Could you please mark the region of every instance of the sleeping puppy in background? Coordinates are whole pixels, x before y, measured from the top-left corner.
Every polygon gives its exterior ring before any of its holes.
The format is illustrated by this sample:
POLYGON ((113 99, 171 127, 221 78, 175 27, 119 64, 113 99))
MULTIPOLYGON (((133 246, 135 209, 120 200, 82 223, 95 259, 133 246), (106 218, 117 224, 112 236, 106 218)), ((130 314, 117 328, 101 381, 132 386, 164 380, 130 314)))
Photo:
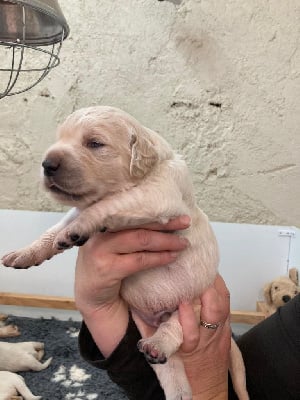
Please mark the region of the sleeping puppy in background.
POLYGON ((20 336, 20 333, 17 326, 9 324, 10 325, 6 325, 5 322, 7 320, 8 316, 4 314, 0 314, 0 338, 20 336))
POLYGON ((12 372, 27 371, 31 370, 36 371, 40 371, 48 367, 52 360, 52 358, 50 358, 46 361, 44 363, 40 362, 44 354, 44 344, 40 342, 22 342, 16 343, 0 342, 0 371, 8 371, 12 372))
POLYGON ((34 396, 26 385, 24 378, 15 373, 4 371, 0 371, 0 400, 38 400, 42 398, 41 396, 34 396))
MULTIPOLYGON (((44 187, 61 203, 75 207, 59 222, 29 246, 2 257, 2 263, 7 267, 22 268, 37 265, 68 248, 82 245, 95 233, 103 229, 118 230, 151 222, 165 223, 173 217, 188 214, 191 218, 191 227, 180 233, 191 243, 172 265, 142 271, 126 278, 122 283, 121 294, 132 310, 133 316, 157 327, 155 334, 140 341, 138 347, 152 365, 165 392, 166 400, 192 400, 191 389, 185 373, 182 361, 176 353, 184 339, 177 311, 179 303, 199 298, 201 294, 215 279, 219 260, 217 243, 207 217, 197 206, 188 169, 182 158, 174 152, 167 142, 155 132, 143 126, 131 116, 117 108, 98 106, 79 110, 70 115, 58 130, 58 141, 47 150, 42 166, 44 187)), ((231 358, 233 384, 240 400, 248 399, 245 384, 245 373, 241 355, 236 345, 232 341, 231 358)))

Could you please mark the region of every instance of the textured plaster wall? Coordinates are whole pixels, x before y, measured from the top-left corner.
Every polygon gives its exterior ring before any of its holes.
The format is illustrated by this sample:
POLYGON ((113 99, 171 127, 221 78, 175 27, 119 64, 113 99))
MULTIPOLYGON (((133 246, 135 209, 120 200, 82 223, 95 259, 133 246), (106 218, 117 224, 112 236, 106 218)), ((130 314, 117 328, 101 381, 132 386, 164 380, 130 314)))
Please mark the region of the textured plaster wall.
POLYGON ((106 104, 121 107, 131 113, 145 125, 161 133, 183 154, 192 171, 199 204, 214 221, 300 225, 300 132, 300 5, 298 0, 275 1, 269 0, 178 0, 159 2, 155 0, 98 1, 94 0, 59 0, 71 29, 71 35, 64 43, 61 53, 61 65, 36 87, 27 93, 0 100, 0 208, 39 210, 62 210, 44 194, 38 184, 42 153, 54 141, 56 125, 75 109, 96 104, 106 104))

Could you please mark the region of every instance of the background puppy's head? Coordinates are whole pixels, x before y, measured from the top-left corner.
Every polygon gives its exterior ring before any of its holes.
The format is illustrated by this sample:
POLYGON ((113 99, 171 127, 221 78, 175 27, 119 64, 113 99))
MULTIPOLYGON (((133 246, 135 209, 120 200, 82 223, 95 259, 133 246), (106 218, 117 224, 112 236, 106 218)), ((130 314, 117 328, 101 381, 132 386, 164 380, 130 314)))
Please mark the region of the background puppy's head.
POLYGON ((173 157, 173 153, 166 141, 153 131, 144 127, 132 117, 123 111, 112 107, 99 106, 81 109, 71 114, 59 128, 57 142, 49 148, 44 157, 43 165, 43 182, 46 189, 60 202, 78 207, 84 207, 105 197, 120 191, 129 189, 151 172, 159 162, 173 157))
POLYGON ((269 306, 273 306, 276 308, 281 307, 297 295, 300 291, 298 286, 290 278, 286 277, 280 277, 275 280, 265 285, 264 290, 264 297, 266 302, 269 306))

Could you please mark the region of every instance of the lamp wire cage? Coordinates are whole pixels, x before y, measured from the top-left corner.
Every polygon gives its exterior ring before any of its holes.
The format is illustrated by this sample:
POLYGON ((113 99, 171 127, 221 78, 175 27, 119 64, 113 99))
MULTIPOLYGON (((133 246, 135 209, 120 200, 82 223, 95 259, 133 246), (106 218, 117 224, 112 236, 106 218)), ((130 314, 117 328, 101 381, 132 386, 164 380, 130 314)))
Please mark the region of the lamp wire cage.
POLYGON ((69 28, 56 0, 27 0, 29 1, 0 0, 0 99, 9 96, 22 93, 34 87, 46 77, 51 70, 60 64, 60 60, 59 56, 63 41, 69 35, 69 28))

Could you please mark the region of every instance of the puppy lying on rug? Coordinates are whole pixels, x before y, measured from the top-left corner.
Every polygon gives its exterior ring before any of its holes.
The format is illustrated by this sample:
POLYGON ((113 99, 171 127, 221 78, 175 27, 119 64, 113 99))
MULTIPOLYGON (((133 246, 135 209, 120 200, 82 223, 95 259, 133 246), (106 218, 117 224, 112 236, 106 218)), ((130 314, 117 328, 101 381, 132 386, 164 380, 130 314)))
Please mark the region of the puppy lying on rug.
POLYGON ((31 370, 36 371, 40 371, 48 367, 52 360, 52 357, 43 363, 40 362, 44 354, 44 344, 40 342, 24 342, 14 343, 0 342, 0 371, 11 371, 9 372, 27 371, 31 370))
MULTIPOLYGON (((96 232, 103 229, 118 230, 151 222, 166 222, 172 217, 188 214, 192 221, 190 228, 179 234, 188 237, 190 245, 173 264, 140 272, 125 279, 120 293, 130 306, 134 315, 158 328, 152 337, 141 339, 139 348, 151 362, 165 392, 167 400, 192 399, 192 393, 181 360, 176 354, 183 340, 182 329, 178 319, 178 303, 196 298, 215 280, 218 264, 218 250, 216 240, 207 217, 197 206, 187 166, 180 156, 175 154, 167 142, 155 132, 143 126, 131 116, 116 108, 100 106, 82 109, 70 115, 59 129, 57 143, 49 148, 42 163, 44 186, 59 202, 77 207, 69 211, 63 219, 28 247, 4 256, 1 261, 6 267, 23 268, 39 264, 56 254, 75 245, 81 246, 96 232), (154 363, 165 363, 163 367, 154 363)), ((231 357, 232 377, 239 399, 249 399, 245 387, 245 377, 241 355, 236 345, 232 342, 231 357)), ((218 325, 206 324, 216 329, 218 325)))
POLYGON ((19 336, 20 334, 20 333, 17 326, 9 324, 10 325, 6 325, 5 322, 7 320, 8 316, 4 314, 0 314, 0 338, 11 337, 19 336))
POLYGON ((0 400, 38 400, 42 398, 41 396, 34 396, 27 386, 26 387, 25 381, 22 377, 15 373, 4 371, 0 371, 0 400))

